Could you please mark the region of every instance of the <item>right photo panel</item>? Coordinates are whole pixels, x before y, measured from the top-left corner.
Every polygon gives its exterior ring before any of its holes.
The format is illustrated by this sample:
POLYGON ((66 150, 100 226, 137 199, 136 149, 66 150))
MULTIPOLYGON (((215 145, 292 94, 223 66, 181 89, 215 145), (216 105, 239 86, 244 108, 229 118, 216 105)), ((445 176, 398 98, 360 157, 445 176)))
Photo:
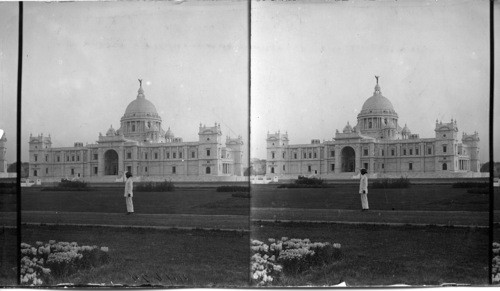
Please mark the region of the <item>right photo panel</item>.
MULTIPOLYGON (((251 8, 251 282, 253 286, 332 286, 487 285, 490 279, 489 236, 489 131, 490 57, 490 4, 488 0, 436 1, 317 1, 251 1, 251 8)), ((500 243, 499 230, 495 229, 496 241, 500 243)))

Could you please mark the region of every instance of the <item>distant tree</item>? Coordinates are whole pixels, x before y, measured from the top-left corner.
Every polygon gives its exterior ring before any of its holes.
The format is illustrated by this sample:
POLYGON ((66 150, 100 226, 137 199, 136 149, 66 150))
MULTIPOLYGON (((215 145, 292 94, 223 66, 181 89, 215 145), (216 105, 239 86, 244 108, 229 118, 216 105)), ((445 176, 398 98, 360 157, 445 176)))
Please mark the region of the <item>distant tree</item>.
MULTIPOLYGON (((498 177, 500 174, 500 162, 495 162, 494 165, 494 177, 498 177)), ((487 162, 480 167, 480 172, 489 172, 489 162, 487 162)))
MULTIPOLYGON (((21 164, 21 178, 27 178, 29 175, 29 164, 28 162, 24 162, 22 163, 21 164)), ((10 164, 7 169, 7 172, 12 173, 18 172, 17 171, 17 162, 13 162, 15 163, 10 164)))

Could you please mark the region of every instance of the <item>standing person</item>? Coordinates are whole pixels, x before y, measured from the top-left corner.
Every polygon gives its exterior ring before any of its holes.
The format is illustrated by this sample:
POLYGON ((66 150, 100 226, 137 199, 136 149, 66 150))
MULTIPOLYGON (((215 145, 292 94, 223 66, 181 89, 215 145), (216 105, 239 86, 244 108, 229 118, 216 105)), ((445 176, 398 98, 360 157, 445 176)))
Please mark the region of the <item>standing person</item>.
POLYGON ((368 192, 368 181, 367 172, 364 168, 360 170, 361 175, 360 176, 360 183, 359 192, 361 197, 362 211, 367 211, 369 208, 368 200, 367 196, 368 192))
POLYGON ((132 196, 133 198, 133 184, 132 175, 130 172, 126 172, 126 177, 127 179, 125 185, 124 197, 126 198, 127 215, 133 214, 134 212, 132 196))

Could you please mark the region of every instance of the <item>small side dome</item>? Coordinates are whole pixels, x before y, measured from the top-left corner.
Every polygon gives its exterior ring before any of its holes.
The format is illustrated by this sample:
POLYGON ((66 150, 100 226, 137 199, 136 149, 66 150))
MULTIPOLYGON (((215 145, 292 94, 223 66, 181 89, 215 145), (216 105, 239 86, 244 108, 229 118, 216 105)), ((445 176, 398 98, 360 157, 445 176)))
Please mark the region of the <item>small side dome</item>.
POLYGON ((343 131, 343 133, 352 133, 353 131, 353 129, 349 123, 348 121, 347 124, 344 128, 343 131))
POLYGON ((165 134, 165 138, 168 138, 166 139, 170 138, 170 139, 174 138, 174 135, 170 128, 170 126, 165 134))
POLYGON ((402 131, 403 134, 407 134, 407 135, 411 134, 411 130, 408 128, 406 124, 405 125, 405 126, 402 131))
POLYGON ((112 126, 112 124, 106 133, 106 136, 114 136, 116 135, 116 131, 115 130, 112 126))

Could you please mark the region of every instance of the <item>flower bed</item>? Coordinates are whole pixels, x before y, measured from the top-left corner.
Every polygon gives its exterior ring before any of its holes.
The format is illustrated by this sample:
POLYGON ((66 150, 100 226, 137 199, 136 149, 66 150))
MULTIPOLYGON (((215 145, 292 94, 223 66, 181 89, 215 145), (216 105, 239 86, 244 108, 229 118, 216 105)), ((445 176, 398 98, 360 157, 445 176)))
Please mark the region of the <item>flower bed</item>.
POLYGON ((53 239, 46 243, 38 241, 34 246, 25 243, 21 243, 21 252, 22 256, 21 263, 21 284, 30 285, 48 285, 54 277, 66 276, 76 272, 80 269, 84 269, 93 267, 97 267, 109 261, 108 251, 108 247, 86 246, 80 246, 75 242, 60 242, 56 243, 53 239))
POLYGON ((340 244, 336 244, 316 242, 312 242, 308 239, 289 239, 284 237, 278 240, 272 238, 268 239, 269 245, 257 240, 251 240, 251 249, 252 253, 251 262, 251 277, 253 285, 266 285, 280 278, 282 274, 293 276, 298 274, 313 267, 331 263, 341 258, 340 244))
POLYGON ((500 243, 495 242, 492 244, 494 259, 493 257, 492 264, 492 280, 493 284, 499 284, 500 282, 500 243))

